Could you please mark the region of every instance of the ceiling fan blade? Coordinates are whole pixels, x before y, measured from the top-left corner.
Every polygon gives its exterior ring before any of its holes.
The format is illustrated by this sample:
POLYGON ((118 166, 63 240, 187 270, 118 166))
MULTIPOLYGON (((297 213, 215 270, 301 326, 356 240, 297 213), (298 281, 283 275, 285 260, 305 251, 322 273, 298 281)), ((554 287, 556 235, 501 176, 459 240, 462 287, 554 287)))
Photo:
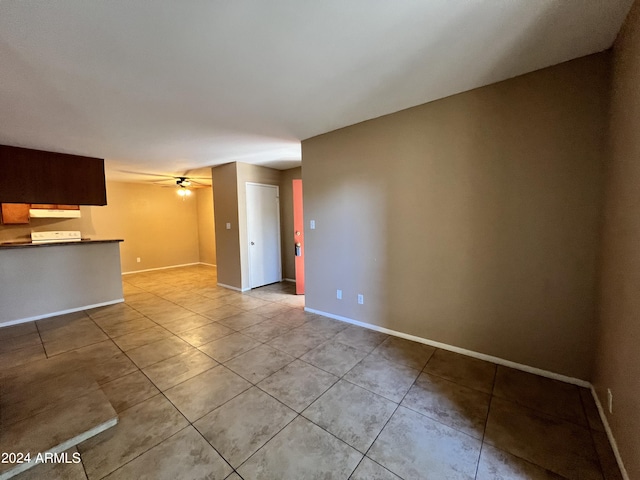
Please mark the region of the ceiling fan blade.
POLYGON ((198 168, 196 169, 192 169, 186 170, 182 176, 191 179, 195 179, 210 180, 212 176, 204 176, 198 175, 194 176, 190 175, 190 172, 196 172, 200 170, 202 170, 202 168, 198 168))
POLYGON ((204 187, 208 187, 211 186, 205 183, 199 182, 195 180, 191 179, 192 184, 195 185, 204 187))
POLYGON ((167 175, 151 173, 134 171, 122 170, 116 170, 122 173, 126 173, 131 174, 148 176, 163 177, 167 179, 170 179, 175 178, 171 175, 167 175))

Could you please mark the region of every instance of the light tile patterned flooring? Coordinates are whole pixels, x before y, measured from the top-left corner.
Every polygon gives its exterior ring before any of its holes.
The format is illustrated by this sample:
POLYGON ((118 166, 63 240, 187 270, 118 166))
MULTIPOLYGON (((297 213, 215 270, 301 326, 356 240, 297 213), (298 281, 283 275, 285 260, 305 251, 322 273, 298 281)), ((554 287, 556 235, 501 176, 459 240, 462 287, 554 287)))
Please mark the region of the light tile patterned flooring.
POLYGON ((303 312, 303 298, 294 296, 292 284, 271 285, 243 294, 217 287, 214 267, 196 266, 124 276, 125 303, 0 330, 0 361, 3 368, 53 356, 76 355, 84 361, 119 414, 119 425, 76 447, 82 457, 81 465, 40 465, 18 478, 76 479, 199 479, 421 479, 621 479, 592 399, 588 390, 303 312))

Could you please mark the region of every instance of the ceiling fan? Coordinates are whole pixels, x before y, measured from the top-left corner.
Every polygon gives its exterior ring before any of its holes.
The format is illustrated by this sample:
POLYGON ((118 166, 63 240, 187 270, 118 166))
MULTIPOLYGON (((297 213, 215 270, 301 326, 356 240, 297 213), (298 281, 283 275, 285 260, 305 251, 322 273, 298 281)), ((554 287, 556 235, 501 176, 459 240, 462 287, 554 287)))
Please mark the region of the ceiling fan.
POLYGON ((143 172, 119 170, 123 173, 142 176, 157 177, 157 179, 145 181, 144 183, 149 183, 158 185, 164 187, 178 188, 177 194, 183 197, 191 195, 191 189, 203 188, 211 185, 211 178, 202 176, 191 176, 187 174, 191 171, 186 172, 182 175, 167 175, 143 172))

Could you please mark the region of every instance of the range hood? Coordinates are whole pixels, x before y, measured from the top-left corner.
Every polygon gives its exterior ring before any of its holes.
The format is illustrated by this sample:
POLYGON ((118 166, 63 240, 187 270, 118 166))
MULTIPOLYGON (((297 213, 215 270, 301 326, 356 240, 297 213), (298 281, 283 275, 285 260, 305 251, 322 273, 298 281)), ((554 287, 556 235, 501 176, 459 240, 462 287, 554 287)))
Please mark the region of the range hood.
POLYGON ((79 209, 75 210, 53 209, 33 209, 33 208, 29 210, 29 214, 30 218, 81 218, 81 212, 79 209))

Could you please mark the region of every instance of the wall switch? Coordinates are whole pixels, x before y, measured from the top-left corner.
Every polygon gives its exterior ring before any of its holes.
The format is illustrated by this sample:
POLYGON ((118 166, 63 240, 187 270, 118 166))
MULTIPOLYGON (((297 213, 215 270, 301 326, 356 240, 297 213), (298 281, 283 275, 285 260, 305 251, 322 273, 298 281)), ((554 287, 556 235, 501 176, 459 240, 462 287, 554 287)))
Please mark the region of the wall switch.
POLYGON ((337 299, 341 300, 342 298, 342 290, 338 289, 336 295, 337 299))
POLYGON ((612 414, 613 400, 613 395, 611 391, 611 389, 607 389, 608 408, 610 414, 612 414))
POLYGON ((136 261, 137 259, 137 263, 140 263, 141 262, 141 258, 139 257, 137 257, 136 261))
POLYGON ((358 302, 358 304, 364 304, 364 298, 363 294, 358 294, 357 298, 358 302))
POLYGON ((310 229, 314 229, 316 228, 315 221, 316 220, 310 220, 310 229))
POLYGON ((229 230, 231 229, 231 223, 226 223, 226 229, 229 230))

